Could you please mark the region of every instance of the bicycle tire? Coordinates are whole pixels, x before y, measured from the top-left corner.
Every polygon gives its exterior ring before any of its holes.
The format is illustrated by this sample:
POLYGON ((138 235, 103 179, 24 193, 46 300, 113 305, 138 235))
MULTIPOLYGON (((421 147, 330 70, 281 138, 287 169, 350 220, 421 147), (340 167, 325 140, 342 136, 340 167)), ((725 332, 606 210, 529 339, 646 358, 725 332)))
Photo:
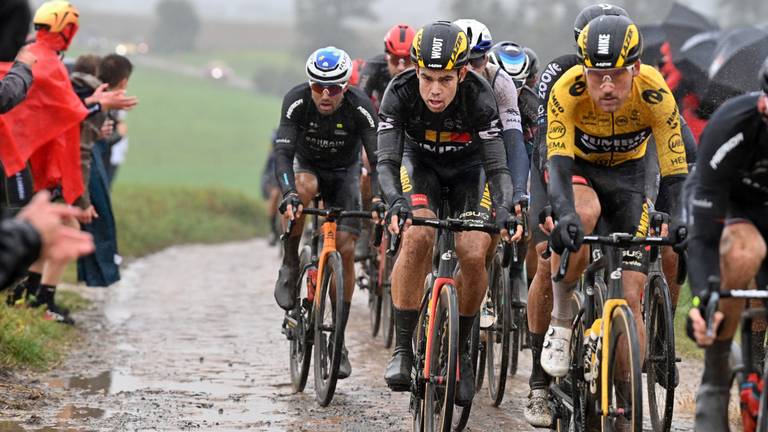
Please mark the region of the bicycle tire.
MULTIPOLYGON (((626 305, 620 305, 613 309, 610 319, 610 334, 603 336, 609 338, 609 353, 607 365, 601 365, 601 373, 608 373, 607 388, 600 390, 608 393, 609 411, 617 412, 620 408, 626 415, 601 415, 600 419, 602 432, 611 432, 617 430, 615 423, 622 418, 629 422, 629 430, 635 432, 641 432, 643 419, 642 382, 641 362, 637 331, 633 315, 630 308, 626 305), (628 407, 619 407, 618 397, 614 393, 618 379, 615 375, 617 370, 619 339, 623 337, 623 345, 628 356, 629 394, 624 396, 629 405, 628 407)), ((603 344, 601 350, 607 346, 603 344)), ((602 351, 597 354, 602 356, 602 351)))
POLYGON ((319 302, 315 312, 314 327, 314 366, 316 399, 320 406, 326 407, 331 401, 333 397, 338 378, 338 373, 344 338, 342 324, 337 315, 344 306, 344 282, 341 255, 335 250, 328 255, 325 264, 321 286, 319 302), (335 307, 329 308, 331 304, 331 282, 335 283, 336 291, 335 307))
POLYGON ((379 277, 382 285, 382 315, 381 322, 384 344, 384 348, 391 348, 394 337, 394 319, 393 315, 394 309, 391 293, 391 273, 394 260, 385 253, 383 254, 384 263, 379 277))
MULTIPOLYGON (((479 314, 474 321, 469 343, 471 350, 471 356, 473 364, 473 369, 475 376, 477 376, 477 372, 483 365, 479 363, 480 326, 479 314)), ((458 413, 457 420, 453 427, 453 432, 459 432, 464 430, 468 422, 472 406, 472 403, 466 407, 456 407, 455 418, 458 413)))
POLYGON ((644 299, 646 303, 645 312, 646 338, 646 382, 651 423, 654 431, 670 431, 674 406, 675 382, 675 366, 676 362, 674 328, 669 290, 661 275, 654 275, 649 279, 644 299), (659 379, 665 380, 663 384, 659 379))
POLYGON ((410 408, 413 415, 413 431, 424 431, 424 383, 423 374, 426 349, 426 334, 428 322, 428 310, 431 293, 430 277, 428 275, 425 280, 425 286, 420 309, 419 317, 412 341, 413 346, 414 358, 413 365, 410 408))
MULTIPOLYGON (((756 432, 768 432, 768 395, 766 395, 767 392, 764 387, 764 390, 760 397, 757 426, 756 432)), ((762 379, 764 383, 768 382, 768 370, 763 375, 762 379)))
POLYGON ((491 284, 489 288, 496 315, 495 323, 486 332, 486 360, 489 396, 494 406, 499 406, 503 399, 510 357, 510 342, 513 337, 519 338, 519 334, 512 334, 512 309, 510 303, 511 294, 508 275, 501 266, 497 255, 492 262, 491 271, 491 284))
POLYGON ((318 270, 312 260, 312 252, 310 246, 305 246, 300 253, 299 264, 301 271, 298 281, 298 290, 300 298, 294 311, 294 315, 297 321, 296 333, 290 341, 289 358, 292 388, 295 393, 303 392, 306 385, 312 354, 313 338, 312 334, 313 318, 313 304, 305 300, 307 296, 307 290, 312 288, 317 283, 307 279, 313 276, 312 270, 318 270))
POLYGON ((424 404, 424 423, 426 431, 450 432, 452 425, 453 408, 457 381, 458 357, 458 304, 455 287, 451 284, 446 284, 441 287, 435 311, 434 323, 430 337, 432 341, 429 361, 430 365, 430 376, 426 378, 424 404))
POLYGON ((526 283, 521 273, 513 278, 508 279, 510 282, 510 292, 508 304, 511 305, 506 309, 511 312, 510 328, 511 333, 510 344, 510 356, 508 368, 508 372, 509 376, 513 376, 517 375, 519 356, 521 349, 522 341, 527 332, 527 318, 522 308, 516 307, 511 299, 518 298, 521 290, 527 289, 526 283))
MULTIPOLYGON (((379 259, 373 256, 365 260, 366 273, 368 278, 368 316, 371 326, 371 337, 378 336, 381 323, 381 311, 383 303, 381 288, 379 281, 379 259)), ((371 249, 372 253, 376 249, 371 249)))

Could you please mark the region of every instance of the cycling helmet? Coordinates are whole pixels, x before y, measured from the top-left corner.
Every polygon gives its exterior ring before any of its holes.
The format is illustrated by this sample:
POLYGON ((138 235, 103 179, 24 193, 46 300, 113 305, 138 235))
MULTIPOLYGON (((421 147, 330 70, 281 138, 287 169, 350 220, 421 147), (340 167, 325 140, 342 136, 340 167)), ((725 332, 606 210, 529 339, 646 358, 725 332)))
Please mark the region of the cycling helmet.
POLYGON ((759 82, 761 88, 764 93, 768 94, 768 58, 766 58, 760 70, 758 78, 759 82))
POLYGON ((527 56, 530 63, 529 71, 528 76, 536 76, 538 73, 538 57, 536 53, 532 49, 528 47, 524 47, 524 51, 527 56))
POLYGON ((531 63, 523 48, 515 43, 506 41, 498 43, 492 47, 489 53, 489 62, 498 66, 508 74, 513 80, 518 89, 522 87, 530 72, 531 63))
POLYGON ((307 60, 306 71, 309 81, 325 84, 342 84, 346 83, 350 80, 353 70, 352 60, 346 52, 330 45, 329 47, 321 48, 312 53, 307 60))
POLYGON ((491 34, 487 26, 476 20, 472 19, 461 19, 453 22, 453 23, 461 28, 467 36, 469 42, 470 50, 469 59, 482 58, 491 48, 493 44, 491 34))
POLYGON ((56 0, 47 2, 42 4, 35 14, 33 21, 36 30, 45 29, 52 33, 62 33, 70 24, 79 27, 79 13, 76 7, 67 1, 60 1, 56 0))
POLYGON ((461 68, 467 64, 469 57, 469 47, 466 34, 458 26, 447 21, 436 21, 420 29, 416 34, 411 49, 411 59, 418 67, 441 70, 453 70, 461 68))
POLYGON ((586 6, 577 16, 574 23, 574 35, 577 42, 580 34, 586 25, 596 17, 607 15, 629 17, 628 13, 622 7, 604 3, 586 6))
POLYGON ((413 28, 405 24, 398 24, 389 29, 384 38, 385 52, 400 57, 405 57, 409 55, 410 50, 415 34, 415 32, 413 28))
POLYGON ((639 60, 642 53, 642 37, 637 27, 629 18, 622 16, 601 16, 591 21, 582 31, 578 40, 578 53, 585 66, 591 68, 619 68, 629 66, 639 60))

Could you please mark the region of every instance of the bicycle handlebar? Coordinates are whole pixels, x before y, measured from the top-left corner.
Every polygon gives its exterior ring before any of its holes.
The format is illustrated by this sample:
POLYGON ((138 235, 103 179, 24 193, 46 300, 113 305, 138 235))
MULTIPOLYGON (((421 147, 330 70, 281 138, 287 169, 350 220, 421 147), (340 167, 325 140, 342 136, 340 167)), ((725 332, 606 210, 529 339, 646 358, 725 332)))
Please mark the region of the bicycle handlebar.
MULTIPOLYGON (((302 215, 315 215, 326 218, 330 221, 335 221, 346 218, 352 218, 371 219, 373 218, 371 212, 365 211, 348 211, 341 208, 317 209, 319 208, 304 208, 301 212, 302 215)), ((286 229, 280 237, 282 241, 286 240, 296 223, 296 219, 288 221, 286 229)))

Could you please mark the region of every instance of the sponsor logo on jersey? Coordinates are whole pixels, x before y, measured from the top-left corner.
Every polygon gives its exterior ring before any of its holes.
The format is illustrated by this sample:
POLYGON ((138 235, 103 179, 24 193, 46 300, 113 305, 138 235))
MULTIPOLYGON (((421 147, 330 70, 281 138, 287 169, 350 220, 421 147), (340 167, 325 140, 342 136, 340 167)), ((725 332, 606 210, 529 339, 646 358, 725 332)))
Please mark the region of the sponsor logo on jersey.
POLYGON ((357 110, 363 114, 363 116, 368 120, 370 128, 375 128, 376 126, 375 122, 372 116, 368 111, 368 110, 361 106, 357 106, 357 110))
POLYGON ((428 197, 424 194, 412 194, 411 197, 411 204, 413 207, 422 206, 428 206, 429 200, 428 202, 428 197))
POLYGON ((726 155, 739 145, 744 140, 744 136, 742 132, 740 132, 731 138, 722 145, 715 153, 709 163, 710 167, 715 171, 726 155))
POLYGON ((669 138, 668 143, 668 147, 671 152, 678 154, 685 154, 685 146, 682 137, 678 134, 674 134, 669 138))
POLYGON ((567 131, 566 126, 561 122, 556 120, 550 122, 547 135, 548 139, 555 140, 559 139, 565 136, 567 131))
POLYGON ((303 99, 299 99, 299 100, 294 101, 289 107, 286 112, 286 118, 290 119, 294 110, 301 105, 304 101, 303 99))

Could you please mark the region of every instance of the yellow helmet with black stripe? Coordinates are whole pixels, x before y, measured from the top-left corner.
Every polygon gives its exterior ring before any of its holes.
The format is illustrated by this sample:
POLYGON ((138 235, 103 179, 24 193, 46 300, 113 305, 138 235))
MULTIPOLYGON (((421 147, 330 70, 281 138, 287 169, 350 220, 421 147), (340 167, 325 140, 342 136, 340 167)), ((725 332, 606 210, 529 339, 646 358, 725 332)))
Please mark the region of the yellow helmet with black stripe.
POLYGON ((580 34, 578 40, 578 53, 584 65, 591 68, 618 68, 630 66, 640 59, 643 47, 642 36, 638 28, 627 16, 601 16, 590 21, 580 34))
POLYGON ((53 1, 49 1, 41 5, 35 14, 33 22, 36 29, 45 28, 52 33, 61 33, 72 23, 75 27, 79 26, 79 12, 76 7, 67 1, 62 1, 57 0, 53 1))
POLYGON ((421 68, 444 70, 453 70, 458 69, 466 65, 469 59, 469 44, 467 36, 459 26, 448 21, 437 21, 420 29, 415 35, 410 53, 412 61, 421 68))

